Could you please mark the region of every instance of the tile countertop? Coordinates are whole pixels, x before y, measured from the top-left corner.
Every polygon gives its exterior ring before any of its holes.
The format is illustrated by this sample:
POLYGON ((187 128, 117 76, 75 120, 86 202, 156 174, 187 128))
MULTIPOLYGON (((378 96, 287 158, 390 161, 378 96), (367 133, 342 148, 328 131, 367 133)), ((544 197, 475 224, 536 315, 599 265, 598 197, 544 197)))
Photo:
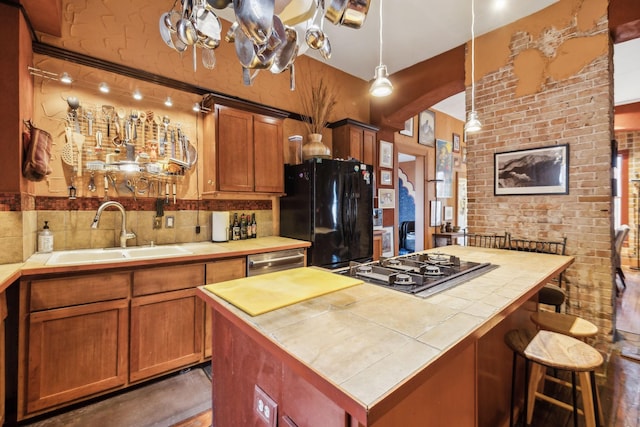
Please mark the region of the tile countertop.
POLYGON ((202 295, 227 310, 317 373, 331 382, 340 390, 366 408, 370 408, 417 373, 425 368, 457 343, 473 334, 478 337, 489 331, 501 319, 531 298, 541 285, 568 267, 573 261, 573 257, 461 246, 449 246, 430 250, 458 256, 466 261, 487 262, 500 266, 479 277, 446 291, 424 299, 370 284, 358 285, 260 315, 252 317, 202 288, 202 295))
MULTIPOLYGON (((39 275, 54 273, 93 271, 112 268, 133 267, 143 267, 147 265, 158 266, 160 262, 167 263, 207 261, 224 258, 245 256, 251 254, 297 248, 305 248, 310 246, 309 242, 276 236, 219 243, 204 242, 177 244, 167 246, 179 246, 189 251, 190 253, 140 259, 122 259, 118 260, 85 262, 76 264, 69 263, 62 265, 46 265, 52 253, 38 253, 33 255, 21 264, 10 264, 16 266, 19 276, 39 275)), ((4 265, 0 265, 0 279, 3 272, 4 265)), ((163 246, 157 244, 157 249, 163 246)), ((137 247, 131 247, 127 249, 134 249, 137 247)))

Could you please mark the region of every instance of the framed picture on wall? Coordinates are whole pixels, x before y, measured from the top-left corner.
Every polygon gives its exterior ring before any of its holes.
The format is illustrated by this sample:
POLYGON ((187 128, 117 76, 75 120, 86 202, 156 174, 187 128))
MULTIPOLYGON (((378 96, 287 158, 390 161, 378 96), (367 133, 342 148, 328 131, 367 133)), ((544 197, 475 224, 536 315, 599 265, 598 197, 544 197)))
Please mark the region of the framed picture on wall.
POLYGON ((404 122, 404 129, 399 131, 399 133, 406 136, 413 137, 414 118, 412 117, 404 122))
POLYGON ((393 171, 391 170, 382 170, 381 168, 380 173, 380 185, 385 186, 392 186, 393 184, 393 171))
POLYGON ((569 144, 564 144, 538 148, 513 151, 494 154, 494 195, 558 194, 569 194, 569 144))
POLYGON ((447 221, 452 221, 453 219, 453 207, 451 206, 445 206, 444 209, 444 220, 447 221))
POLYGON ((389 142, 380 140, 380 148, 379 167, 393 168, 393 144, 389 142))
POLYGON ((461 144, 460 135, 455 133, 453 133, 452 136, 453 148, 453 152, 458 153, 460 152, 461 148, 461 144))
POLYGON ((378 207, 384 209, 395 208, 395 189, 378 189, 378 207))
POLYGON ((433 147, 435 144, 435 113, 426 109, 419 114, 418 141, 419 144, 425 145, 433 147))

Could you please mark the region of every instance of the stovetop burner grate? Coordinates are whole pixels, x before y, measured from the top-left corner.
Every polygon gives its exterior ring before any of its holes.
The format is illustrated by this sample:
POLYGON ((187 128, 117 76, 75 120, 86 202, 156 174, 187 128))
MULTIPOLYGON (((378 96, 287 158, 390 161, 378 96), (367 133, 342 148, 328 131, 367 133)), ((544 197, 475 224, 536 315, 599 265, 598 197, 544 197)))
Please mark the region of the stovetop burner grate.
POLYGON ((364 264, 352 263, 349 268, 338 271, 339 273, 360 278, 367 282, 423 297, 426 297, 450 288, 479 276, 496 267, 489 263, 470 262, 461 260, 457 257, 439 253, 415 253, 408 255, 390 258, 384 258, 379 261, 364 264))

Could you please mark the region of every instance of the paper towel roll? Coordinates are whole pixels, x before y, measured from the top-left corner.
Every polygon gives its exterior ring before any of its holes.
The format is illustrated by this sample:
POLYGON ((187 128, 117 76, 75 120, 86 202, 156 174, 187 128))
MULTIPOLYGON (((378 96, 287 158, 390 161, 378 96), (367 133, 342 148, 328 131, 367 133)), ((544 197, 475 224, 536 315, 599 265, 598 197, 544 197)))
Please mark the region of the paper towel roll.
POLYGON ((228 211, 217 211, 212 213, 212 224, 211 228, 212 232, 212 242, 225 242, 229 240, 229 225, 230 215, 228 211))

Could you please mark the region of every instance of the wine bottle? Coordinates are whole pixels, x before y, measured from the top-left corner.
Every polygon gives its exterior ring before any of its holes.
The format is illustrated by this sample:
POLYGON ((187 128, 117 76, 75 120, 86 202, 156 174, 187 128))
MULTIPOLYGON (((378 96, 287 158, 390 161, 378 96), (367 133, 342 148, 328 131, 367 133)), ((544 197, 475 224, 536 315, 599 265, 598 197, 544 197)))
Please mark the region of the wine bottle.
POLYGON ((257 223, 255 217, 255 213, 252 213, 251 226, 251 232, 252 238, 257 238, 257 223))
POLYGON ((247 220, 244 213, 241 214, 240 225, 240 239, 242 240, 247 239, 247 220))
POLYGON ((238 219, 237 213, 234 213, 233 232, 233 240, 240 240, 241 233, 240 226, 238 219))

